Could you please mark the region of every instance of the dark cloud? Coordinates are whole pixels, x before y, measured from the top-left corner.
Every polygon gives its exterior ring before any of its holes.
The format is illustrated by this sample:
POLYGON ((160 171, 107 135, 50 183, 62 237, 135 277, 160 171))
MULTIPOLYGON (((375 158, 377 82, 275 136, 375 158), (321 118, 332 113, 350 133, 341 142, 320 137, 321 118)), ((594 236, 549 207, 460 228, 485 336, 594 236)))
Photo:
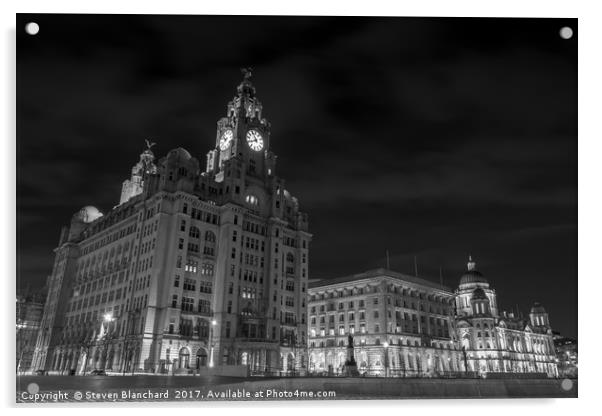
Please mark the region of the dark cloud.
POLYGON ((310 276, 327 278, 383 266, 388 249, 392 268, 412 273, 416 256, 420 275, 438 281, 441 270, 445 284, 455 288, 469 252, 497 290, 504 308, 520 306, 525 313, 534 300, 543 303, 549 310, 554 327, 569 335, 576 335, 577 113, 576 38, 566 42, 558 36, 558 28, 568 24, 577 30, 576 19, 471 19, 179 16, 18 15, 18 28, 34 19, 42 27, 38 36, 17 35, 18 237, 20 282, 40 286, 52 269, 52 255, 61 227, 80 206, 93 204, 105 211, 117 203, 122 183, 148 137, 156 141, 159 155, 178 145, 186 148, 204 164, 204 155, 214 144, 216 120, 222 117, 240 79, 239 66, 255 66, 254 81, 272 127, 272 148, 278 156, 278 171, 309 216, 313 238, 310 276))

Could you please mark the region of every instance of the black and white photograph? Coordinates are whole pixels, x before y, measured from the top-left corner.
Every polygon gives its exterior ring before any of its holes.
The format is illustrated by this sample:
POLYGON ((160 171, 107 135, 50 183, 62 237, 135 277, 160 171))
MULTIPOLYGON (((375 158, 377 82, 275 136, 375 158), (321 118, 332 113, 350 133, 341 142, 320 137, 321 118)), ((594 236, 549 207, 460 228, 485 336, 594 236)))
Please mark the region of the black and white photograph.
POLYGON ((432 17, 280 15, 16 14, 16 257, 16 404, 36 405, 114 402, 185 402, 197 408, 214 401, 292 401, 578 398, 578 18, 432 17))

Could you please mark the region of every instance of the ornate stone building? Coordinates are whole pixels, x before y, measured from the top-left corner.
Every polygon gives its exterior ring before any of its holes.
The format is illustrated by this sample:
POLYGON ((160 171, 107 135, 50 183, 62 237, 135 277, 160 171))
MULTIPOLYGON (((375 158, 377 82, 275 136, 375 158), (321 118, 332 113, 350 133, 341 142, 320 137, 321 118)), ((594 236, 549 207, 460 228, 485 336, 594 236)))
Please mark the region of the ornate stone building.
POLYGON ((355 358, 360 372, 370 375, 413 376, 428 374, 433 376, 447 372, 462 370, 461 354, 455 332, 454 311, 454 295, 450 289, 423 279, 383 269, 378 269, 355 275, 312 283, 309 292, 309 372, 337 374, 341 372, 345 363, 347 338, 350 333, 354 338, 355 358))
POLYGON ((496 293, 481 273, 476 270, 476 263, 469 258, 467 270, 461 278, 456 294, 456 324, 461 346, 466 353, 469 370, 484 373, 490 372, 499 373, 545 373, 552 376, 558 375, 552 333, 547 312, 538 302, 530 309, 529 320, 510 313, 499 313, 496 293))
POLYGON ((473 374, 502 373, 538 373, 556 377, 558 373, 551 329, 545 308, 536 303, 531 310, 528 320, 504 312, 499 314, 496 294, 482 274, 476 270, 476 263, 469 259, 468 269, 461 278, 458 289, 454 291, 423 279, 381 269, 342 278, 312 283, 309 292, 309 343, 310 371, 316 373, 340 373, 345 359, 345 340, 349 333, 354 336, 356 359, 360 372, 371 375, 412 376, 438 376, 460 372, 473 374))
POLYGON ((242 364, 257 372, 282 371, 304 371, 307 365, 306 306, 310 235, 307 215, 300 211, 298 200, 286 189, 284 180, 276 176, 276 157, 271 150, 271 129, 250 78, 247 70, 235 96, 228 104, 226 115, 217 122, 215 147, 208 152, 204 172, 196 158, 182 148, 173 149, 157 161, 149 143, 123 186, 119 204, 104 215, 89 205, 74 215, 69 226, 63 230, 56 252, 55 265, 49 281, 50 289, 32 369, 82 372, 97 369, 126 373, 140 372, 187 372, 209 366, 242 364))

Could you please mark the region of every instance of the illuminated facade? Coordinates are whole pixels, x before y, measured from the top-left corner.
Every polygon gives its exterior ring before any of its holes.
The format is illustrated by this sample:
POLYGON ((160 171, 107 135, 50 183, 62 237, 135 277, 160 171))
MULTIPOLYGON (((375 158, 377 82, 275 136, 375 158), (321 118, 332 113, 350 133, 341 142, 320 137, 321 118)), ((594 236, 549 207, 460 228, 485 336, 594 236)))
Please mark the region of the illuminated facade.
POLYGON ((565 337, 555 333, 554 336, 554 342, 556 350, 556 354, 558 359, 558 369, 560 377, 569 378, 576 378, 578 375, 578 344, 576 339, 565 337))
POLYGON ((340 374, 345 361, 347 335, 354 336, 355 353, 359 371, 371 375, 386 375, 403 377, 420 376, 434 377, 460 372, 483 375, 489 373, 540 373, 552 377, 558 374, 551 329, 547 314, 541 305, 535 304, 526 320, 504 312, 499 314, 496 294, 482 274, 476 270, 476 264, 469 258, 468 269, 462 277, 456 291, 419 278, 381 269, 342 278, 317 282, 310 285, 308 319, 310 372, 340 374))
POLYGON ((123 186, 119 204, 103 216, 95 207, 86 207, 73 216, 70 226, 63 231, 56 251, 55 266, 49 281, 50 291, 33 363, 33 370, 85 372, 96 369, 126 373, 142 372, 185 373, 213 366, 247 365, 252 372, 303 372, 307 365, 306 346, 306 298, 310 239, 307 215, 300 211, 298 201, 286 190, 284 181, 276 175, 276 157, 270 150, 270 124, 262 115, 262 109, 247 71, 232 101, 228 104, 226 116, 218 121, 214 149, 208 152, 204 171, 199 168, 199 161, 182 148, 175 149, 156 162, 150 142, 123 186))
POLYGON ((31 366, 34 351, 44 308, 43 297, 36 295, 26 295, 24 296, 17 296, 16 311, 16 368, 18 373, 28 370, 31 366))
POLYGON ((354 338, 355 354, 358 369, 362 374, 400 376, 436 375, 462 370, 462 355, 458 348, 454 324, 454 294, 447 288, 423 279, 383 269, 378 269, 360 274, 312 283, 309 292, 309 349, 310 371, 314 373, 341 374, 346 356, 347 337, 351 334, 354 338))
POLYGON ((480 272, 476 270, 476 263, 469 258, 466 272, 461 278, 456 294, 456 324, 458 337, 467 356, 468 370, 482 373, 545 373, 550 376, 558 375, 552 332, 547 313, 543 307, 537 303, 531 308, 528 320, 510 313, 499 312, 496 292, 480 272))

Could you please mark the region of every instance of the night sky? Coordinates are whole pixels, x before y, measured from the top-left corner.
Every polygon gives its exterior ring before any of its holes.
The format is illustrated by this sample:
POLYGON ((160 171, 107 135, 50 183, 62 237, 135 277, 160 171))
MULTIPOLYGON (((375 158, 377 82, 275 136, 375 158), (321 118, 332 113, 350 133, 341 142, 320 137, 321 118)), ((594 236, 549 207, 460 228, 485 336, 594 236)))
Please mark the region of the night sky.
POLYGON ((504 19, 140 16, 17 15, 17 137, 18 287, 41 288, 50 272, 60 229, 82 205, 93 205, 105 212, 119 202, 121 185, 149 138, 158 143, 153 152, 160 158, 174 147, 185 147, 205 165, 205 154, 214 145, 216 121, 223 116, 241 78, 239 67, 253 66, 253 82, 272 128, 271 148, 278 156, 277 172, 310 218, 310 231, 315 235, 310 250, 310 278, 331 278, 385 266, 385 252, 389 249, 391 269, 413 274, 415 256, 420 276, 438 282, 440 266, 444 284, 455 289, 470 253, 497 292, 501 308, 527 312, 535 300, 546 306, 553 328, 568 336, 577 336, 577 21, 573 19, 504 19), (27 35, 22 29, 29 20, 41 24, 38 36, 27 35), (559 37, 559 29, 568 24, 576 33, 570 41, 559 37))

